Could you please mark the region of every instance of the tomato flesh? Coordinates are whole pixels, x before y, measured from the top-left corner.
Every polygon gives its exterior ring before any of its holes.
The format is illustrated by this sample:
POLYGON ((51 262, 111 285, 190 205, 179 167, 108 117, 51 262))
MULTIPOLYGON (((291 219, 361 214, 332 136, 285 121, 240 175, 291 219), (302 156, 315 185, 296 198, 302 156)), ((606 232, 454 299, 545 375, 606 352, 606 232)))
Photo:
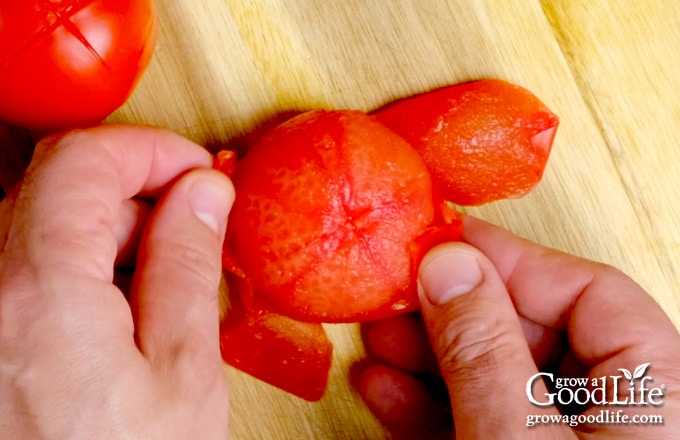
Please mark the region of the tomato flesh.
POLYGON ((420 156, 401 138, 364 113, 353 111, 314 111, 296 117, 274 129, 249 151, 236 168, 233 179, 237 196, 229 220, 225 251, 241 270, 252 286, 251 292, 265 297, 278 312, 297 319, 312 322, 353 322, 380 318, 416 309, 418 305, 409 244, 429 226, 435 216, 430 176, 420 156))
POLYGON ((0 87, 0 120, 23 127, 45 130, 51 130, 98 123, 124 103, 141 77, 151 58, 156 36, 156 23, 152 0, 23 0, 19 1, 3 1, 0 5, 0 87))

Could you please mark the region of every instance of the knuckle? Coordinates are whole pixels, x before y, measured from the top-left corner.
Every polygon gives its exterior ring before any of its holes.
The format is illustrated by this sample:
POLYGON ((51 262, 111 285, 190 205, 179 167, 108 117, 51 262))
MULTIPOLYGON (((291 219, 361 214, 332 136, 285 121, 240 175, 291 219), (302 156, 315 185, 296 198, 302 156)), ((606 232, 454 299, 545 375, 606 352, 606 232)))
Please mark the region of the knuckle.
POLYGON ((75 129, 68 131, 49 135, 36 144, 36 156, 42 162, 48 161, 56 157, 64 155, 81 154, 87 150, 91 152, 93 149, 92 144, 96 142, 96 138, 91 135, 90 131, 83 129, 75 129))
POLYGON ((503 360, 514 354, 518 349, 517 343, 512 339, 500 319, 481 318, 476 316, 460 320, 452 321, 446 329, 446 337, 442 338, 444 342, 442 347, 439 347, 440 359, 440 366, 444 374, 450 377, 460 377, 467 378, 484 375, 499 368, 503 364, 503 360))
POLYGON ((165 347, 159 351, 153 363, 158 371, 164 374, 183 389, 183 394, 189 393, 198 396, 209 394, 212 389, 224 382, 224 373, 223 364, 219 355, 219 350, 216 346, 217 342, 205 340, 198 342, 199 335, 195 335, 190 342, 183 335, 164 341, 165 347))
MULTIPOLYGON (((199 391, 199 394, 207 394, 214 384, 222 379, 223 374, 222 363, 218 357, 208 356, 204 349, 202 352, 196 353, 196 350, 187 350, 182 362, 178 365, 180 374, 188 387, 199 391)), ((208 351, 212 353, 213 349, 208 351)))
POLYGON ((160 276, 180 279, 192 286, 192 290, 203 291, 209 291, 212 295, 212 290, 217 289, 219 282, 220 267, 219 260, 219 255, 214 255, 208 247, 193 241, 185 241, 179 242, 174 241, 162 243, 162 255, 157 256, 159 263, 155 268, 161 272, 160 276))

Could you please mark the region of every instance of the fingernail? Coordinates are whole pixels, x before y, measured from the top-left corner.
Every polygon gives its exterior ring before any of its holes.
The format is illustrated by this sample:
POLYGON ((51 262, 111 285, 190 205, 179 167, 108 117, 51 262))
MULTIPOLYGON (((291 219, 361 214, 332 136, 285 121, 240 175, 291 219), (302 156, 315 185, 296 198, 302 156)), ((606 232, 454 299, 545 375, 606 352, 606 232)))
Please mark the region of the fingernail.
POLYGON ((224 179, 211 176, 198 177, 191 186, 188 195, 190 199, 190 205, 198 219, 216 233, 220 234, 224 228, 226 223, 229 211, 233 201, 233 193, 224 179))
POLYGON ((454 250, 442 249, 440 252, 424 259, 419 270, 418 281, 418 288, 420 292, 431 304, 436 305, 444 304, 459 296, 470 292, 482 282, 482 273, 475 255, 463 250, 454 250))

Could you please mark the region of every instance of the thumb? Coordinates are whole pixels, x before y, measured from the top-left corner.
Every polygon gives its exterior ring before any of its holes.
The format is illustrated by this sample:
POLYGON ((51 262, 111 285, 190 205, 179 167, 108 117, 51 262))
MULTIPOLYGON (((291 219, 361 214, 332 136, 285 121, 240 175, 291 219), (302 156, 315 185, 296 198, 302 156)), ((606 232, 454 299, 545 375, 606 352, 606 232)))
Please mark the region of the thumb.
POLYGON ((504 284, 494 266, 480 251, 465 243, 448 243, 434 248, 424 257, 419 270, 418 285, 423 317, 445 382, 449 390, 457 439, 480 438, 497 438, 501 429, 507 434, 529 435, 525 427, 528 415, 544 412, 528 402, 525 390, 528 379, 537 372, 516 311, 504 284))
POLYGON ((173 356, 185 355, 199 363, 205 363, 206 356, 212 361, 219 359, 218 315, 219 311, 218 295, 221 273, 221 252, 228 214, 234 199, 234 191, 231 183, 221 172, 200 169, 190 172, 181 177, 163 197, 152 213, 140 246, 132 292, 140 347, 147 357, 163 365, 171 361, 173 356))

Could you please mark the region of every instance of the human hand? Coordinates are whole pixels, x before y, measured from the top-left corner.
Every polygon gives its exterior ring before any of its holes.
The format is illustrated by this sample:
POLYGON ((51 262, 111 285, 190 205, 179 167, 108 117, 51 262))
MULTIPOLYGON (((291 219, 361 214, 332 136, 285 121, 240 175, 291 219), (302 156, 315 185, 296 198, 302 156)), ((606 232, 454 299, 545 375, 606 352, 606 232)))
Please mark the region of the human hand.
POLYGON ((234 189, 223 174, 209 169, 213 160, 206 150, 168 131, 137 127, 103 126, 47 138, 40 142, 25 177, 16 190, 0 204, 0 408, 0 433, 7 439, 188 439, 227 439, 228 398, 219 345, 218 289, 221 273, 221 247, 234 189), (137 256, 128 299, 114 283, 115 270, 137 256))
POLYGON ((659 306, 632 280, 614 268, 538 246, 480 220, 467 217, 464 226, 464 240, 470 244, 454 243, 437 246, 423 259, 418 276, 423 318, 413 314, 369 324, 363 330, 364 339, 372 360, 357 367, 354 380, 367 405, 396 438, 471 439, 516 438, 678 438, 680 434, 680 335, 659 306), (558 377, 589 378, 585 384, 546 388, 546 383, 556 385, 558 377), (642 366, 632 388, 620 368, 633 373, 636 366, 642 366), (584 406, 568 405, 574 393, 584 406), (554 373, 552 380, 544 375, 530 381, 537 372, 554 373), (614 403, 614 381, 618 387, 618 403, 614 403), (556 405, 548 404, 553 392, 556 405), (529 395, 540 405, 530 403, 529 395))

